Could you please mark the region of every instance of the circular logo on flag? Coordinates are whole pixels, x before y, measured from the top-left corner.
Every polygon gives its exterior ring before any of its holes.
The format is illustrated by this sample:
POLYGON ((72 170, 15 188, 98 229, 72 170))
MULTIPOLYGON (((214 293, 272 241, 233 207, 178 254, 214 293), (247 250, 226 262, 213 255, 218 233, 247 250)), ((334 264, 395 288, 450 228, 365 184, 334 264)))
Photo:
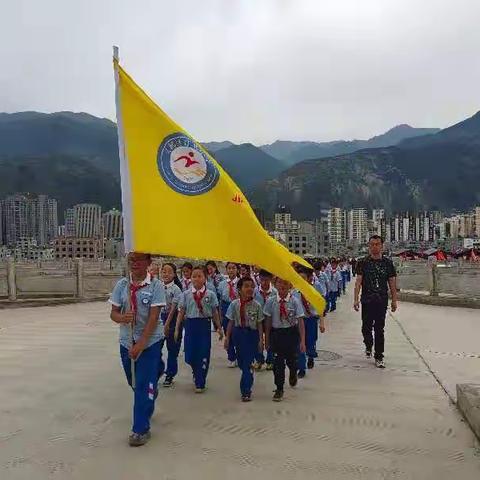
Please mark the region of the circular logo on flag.
POLYGON ((187 195, 197 195, 205 193, 212 189, 217 183, 219 176, 218 168, 212 163, 196 142, 183 133, 174 133, 165 138, 159 147, 157 155, 157 161, 159 172, 166 183, 174 190, 179 193, 187 195))

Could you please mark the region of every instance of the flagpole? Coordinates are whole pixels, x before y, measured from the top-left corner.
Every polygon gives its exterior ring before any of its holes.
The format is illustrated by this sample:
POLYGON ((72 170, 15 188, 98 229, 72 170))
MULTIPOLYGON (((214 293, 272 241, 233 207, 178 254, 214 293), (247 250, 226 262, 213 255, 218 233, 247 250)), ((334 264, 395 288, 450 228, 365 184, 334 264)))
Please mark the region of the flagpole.
MULTIPOLYGON (((124 220, 124 240, 125 252, 128 253, 131 249, 131 227, 130 194, 130 189, 128 173, 128 165, 126 159, 125 145, 123 131, 123 123, 121 113, 120 99, 119 76, 118 68, 119 58, 119 46, 113 46, 114 71, 115 87, 115 99, 117 123, 118 146, 119 150, 120 166, 122 194, 122 212, 124 220)), ((127 303, 126 312, 132 312, 131 297, 131 291, 132 281, 127 260, 126 276, 128 280, 127 303)), ((131 359, 131 385, 134 390, 136 386, 136 376, 135 359, 131 359)), ((131 345, 133 348, 134 342, 134 334, 135 316, 136 312, 133 312, 134 315, 133 320, 130 324, 130 329, 131 345)))

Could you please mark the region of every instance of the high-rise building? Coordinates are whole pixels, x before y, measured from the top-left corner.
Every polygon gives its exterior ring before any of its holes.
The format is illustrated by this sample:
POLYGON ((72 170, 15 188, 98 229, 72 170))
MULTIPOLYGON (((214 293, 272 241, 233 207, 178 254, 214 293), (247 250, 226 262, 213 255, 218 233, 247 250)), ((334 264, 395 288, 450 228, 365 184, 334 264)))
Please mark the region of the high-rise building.
POLYGON ((353 240, 359 243, 363 243, 367 241, 368 231, 368 213, 367 209, 363 208, 356 208, 348 211, 348 215, 347 234, 349 240, 353 240))
POLYGON ((298 230, 298 223, 292 219, 291 212, 289 208, 284 205, 280 205, 274 215, 274 227, 275 231, 284 233, 285 232, 293 232, 298 230))
POLYGON ((329 239, 331 244, 336 244, 345 242, 347 237, 347 232, 346 211, 340 208, 331 208, 328 213, 328 231, 329 239))
POLYGON ((113 209, 103 214, 102 218, 103 220, 103 237, 107 239, 116 239, 123 238, 123 221, 122 212, 115 209, 113 209))
POLYGON ((17 193, 9 196, 2 202, 2 225, 4 225, 4 240, 6 245, 15 246, 22 239, 30 239, 35 241, 39 247, 49 244, 57 234, 58 221, 57 212, 57 201, 45 195, 37 195, 17 193))
POLYGON ((35 215, 37 222, 37 233, 36 237, 38 245, 42 246, 47 245, 56 237, 58 228, 58 216, 57 201, 45 195, 38 195, 36 202, 36 210, 35 215))
POLYGON ((480 238, 480 206, 478 206, 474 208, 475 229, 475 233, 476 237, 480 238))
POLYGON ((65 228, 65 233, 64 231, 66 237, 71 237, 75 236, 76 232, 75 221, 75 212, 74 208, 69 208, 67 209, 66 209, 64 214, 65 228))
POLYGON ((102 225, 101 206, 94 204, 86 204, 76 204, 73 208, 74 212, 75 234, 76 238, 99 238, 101 235, 102 225))

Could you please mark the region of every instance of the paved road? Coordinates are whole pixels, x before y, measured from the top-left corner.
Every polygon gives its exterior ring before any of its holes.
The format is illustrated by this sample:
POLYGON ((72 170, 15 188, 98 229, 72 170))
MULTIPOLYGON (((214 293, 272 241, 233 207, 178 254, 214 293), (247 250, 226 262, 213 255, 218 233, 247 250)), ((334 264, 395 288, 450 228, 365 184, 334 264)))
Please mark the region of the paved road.
MULTIPOLYGON (((320 361, 295 390, 287 389, 284 403, 274 404, 271 400, 273 383, 270 371, 257 374, 254 401, 243 405, 238 398, 239 371, 227 369, 224 352, 216 344, 208 391, 204 396, 193 395, 189 371, 183 366, 175 389, 161 391, 152 427, 154 436, 148 446, 132 450, 125 444, 130 425, 131 394, 125 383, 118 359, 115 327, 108 321, 108 307, 101 303, 0 311, 0 480, 87 479, 191 479, 289 479, 436 479, 479 480, 480 460, 473 435, 404 334, 396 321, 391 318, 388 325, 388 362, 386 371, 374 369, 372 362, 363 358, 363 348, 359 340, 359 318, 344 297, 337 312, 330 316, 322 348, 340 355, 337 359, 320 361)), ((409 335, 422 337, 419 350, 424 352, 429 332, 418 332, 427 308, 432 313, 437 307, 421 307, 408 305, 397 316, 409 335)), ((453 351, 466 350, 459 338, 453 351)))

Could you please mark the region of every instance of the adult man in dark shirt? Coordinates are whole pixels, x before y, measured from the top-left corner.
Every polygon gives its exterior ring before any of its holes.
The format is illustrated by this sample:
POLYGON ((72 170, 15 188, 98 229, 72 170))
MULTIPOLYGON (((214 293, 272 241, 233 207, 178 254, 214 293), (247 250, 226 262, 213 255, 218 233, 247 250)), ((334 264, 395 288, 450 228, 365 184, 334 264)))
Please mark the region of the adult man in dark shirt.
POLYGON ((373 235, 369 241, 369 255, 358 261, 356 269, 357 275, 354 294, 354 310, 360 311, 359 295, 361 290, 362 318, 362 332, 366 349, 366 355, 369 359, 372 354, 372 348, 375 344, 375 363, 378 368, 385 368, 384 357, 384 334, 385 320, 388 303, 388 287, 390 290, 392 299, 391 304, 391 311, 395 312, 397 307, 396 271, 392 261, 383 256, 383 240, 379 235, 373 235), (375 339, 372 334, 372 328, 374 332, 375 339))

